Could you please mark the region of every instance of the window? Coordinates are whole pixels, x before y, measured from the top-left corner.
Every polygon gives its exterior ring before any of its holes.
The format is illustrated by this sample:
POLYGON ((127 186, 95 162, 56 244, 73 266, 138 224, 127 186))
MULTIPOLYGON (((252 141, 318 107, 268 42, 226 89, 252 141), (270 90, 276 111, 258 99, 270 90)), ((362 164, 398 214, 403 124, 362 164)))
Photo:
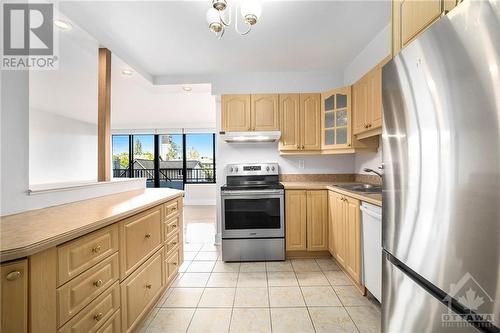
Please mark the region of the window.
POLYGON ((185 183, 215 183, 215 134, 211 133, 195 134, 173 134, 151 135, 114 135, 112 139, 113 161, 113 177, 147 178, 147 187, 165 187, 183 189, 185 183), (133 156, 132 161, 129 156, 133 156))

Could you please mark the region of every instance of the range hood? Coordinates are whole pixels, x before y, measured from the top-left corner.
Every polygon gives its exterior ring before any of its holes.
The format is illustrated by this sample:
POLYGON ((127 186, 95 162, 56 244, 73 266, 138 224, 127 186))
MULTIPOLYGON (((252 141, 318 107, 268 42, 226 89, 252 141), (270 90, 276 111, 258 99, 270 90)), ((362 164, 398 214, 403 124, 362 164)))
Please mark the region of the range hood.
POLYGON ((264 131, 260 132, 219 132, 224 140, 229 143, 263 143, 276 142, 280 139, 281 133, 280 131, 264 131))

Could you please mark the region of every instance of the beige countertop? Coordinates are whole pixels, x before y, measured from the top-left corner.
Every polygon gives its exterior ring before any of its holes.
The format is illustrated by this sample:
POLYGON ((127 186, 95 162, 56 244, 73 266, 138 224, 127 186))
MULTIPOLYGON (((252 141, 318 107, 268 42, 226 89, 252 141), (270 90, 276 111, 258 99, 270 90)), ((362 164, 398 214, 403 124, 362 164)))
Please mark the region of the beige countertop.
POLYGON ((0 262, 25 257, 63 243, 118 221, 141 211, 183 195, 184 191, 162 188, 156 188, 130 191, 36 210, 0 217, 0 262))
POLYGON ((331 190, 356 199, 376 205, 382 206, 382 195, 377 193, 363 193, 351 191, 335 186, 335 184, 339 184, 341 183, 327 182, 311 181, 309 182, 281 182, 284 186, 286 190, 298 189, 307 190, 331 190))

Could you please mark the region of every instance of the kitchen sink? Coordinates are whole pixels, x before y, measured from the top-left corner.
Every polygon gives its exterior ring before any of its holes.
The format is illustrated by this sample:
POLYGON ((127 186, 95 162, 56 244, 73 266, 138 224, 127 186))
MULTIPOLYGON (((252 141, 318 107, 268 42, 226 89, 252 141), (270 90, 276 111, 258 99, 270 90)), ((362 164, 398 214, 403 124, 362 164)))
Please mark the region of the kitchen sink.
POLYGON ((336 184, 335 186, 351 191, 367 193, 380 193, 382 192, 382 188, 380 185, 376 185, 363 183, 351 183, 349 184, 336 184))

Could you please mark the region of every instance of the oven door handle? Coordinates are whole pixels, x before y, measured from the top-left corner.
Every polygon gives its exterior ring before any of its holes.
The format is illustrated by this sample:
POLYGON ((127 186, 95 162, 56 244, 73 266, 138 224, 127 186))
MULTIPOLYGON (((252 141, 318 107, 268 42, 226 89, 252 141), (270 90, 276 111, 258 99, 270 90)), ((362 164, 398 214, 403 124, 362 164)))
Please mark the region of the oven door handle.
POLYGON ((244 196, 265 195, 283 195, 285 191, 281 190, 261 190, 263 191, 255 190, 237 190, 231 191, 233 190, 230 190, 226 191, 222 191, 221 194, 222 197, 229 196, 244 196))

